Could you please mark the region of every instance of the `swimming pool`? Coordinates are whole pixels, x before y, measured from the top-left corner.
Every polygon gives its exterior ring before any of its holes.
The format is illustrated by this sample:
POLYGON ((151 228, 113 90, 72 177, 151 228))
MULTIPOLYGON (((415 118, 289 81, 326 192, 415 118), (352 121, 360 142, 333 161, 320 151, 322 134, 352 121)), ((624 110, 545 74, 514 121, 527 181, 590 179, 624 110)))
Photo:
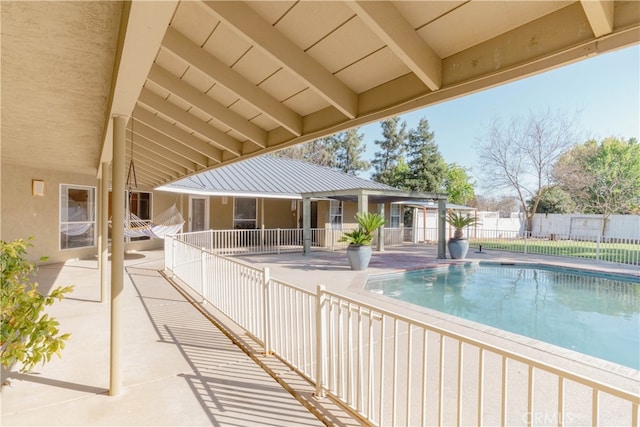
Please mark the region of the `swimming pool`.
POLYGON ((549 343, 636 369, 640 369, 640 279, 624 276, 602 275, 576 270, 543 266, 511 265, 480 263, 406 272, 397 274, 370 277, 366 286, 370 291, 549 343))

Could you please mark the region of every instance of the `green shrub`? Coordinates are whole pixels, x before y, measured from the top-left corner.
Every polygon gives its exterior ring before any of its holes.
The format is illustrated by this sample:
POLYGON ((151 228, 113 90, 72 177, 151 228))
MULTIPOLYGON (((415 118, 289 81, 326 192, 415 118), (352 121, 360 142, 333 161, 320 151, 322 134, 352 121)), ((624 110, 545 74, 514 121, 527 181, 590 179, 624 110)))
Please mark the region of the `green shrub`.
POLYGON ((37 289, 38 284, 30 280, 35 272, 35 265, 26 260, 27 248, 32 246, 29 239, 21 239, 11 242, 0 241, 0 326, 1 330, 0 343, 1 364, 5 368, 9 368, 15 363, 21 363, 21 372, 31 371, 37 363, 49 361, 54 353, 61 357, 61 351, 71 334, 60 334, 57 321, 43 311, 45 307, 53 304, 55 300, 62 300, 64 294, 72 290, 73 286, 55 288, 48 296, 41 295, 37 289))

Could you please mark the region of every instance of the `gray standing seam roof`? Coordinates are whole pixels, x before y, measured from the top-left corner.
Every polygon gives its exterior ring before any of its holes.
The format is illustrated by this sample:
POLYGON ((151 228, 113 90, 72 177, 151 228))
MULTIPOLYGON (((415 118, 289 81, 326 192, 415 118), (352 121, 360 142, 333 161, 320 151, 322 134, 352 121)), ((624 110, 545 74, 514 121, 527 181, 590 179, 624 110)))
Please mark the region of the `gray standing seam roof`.
POLYGON ((298 197, 303 193, 344 190, 359 188, 385 190, 398 190, 393 187, 299 160, 266 156, 261 156, 203 172, 183 179, 163 187, 164 189, 183 192, 232 193, 265 194, 265 195, 298 197))

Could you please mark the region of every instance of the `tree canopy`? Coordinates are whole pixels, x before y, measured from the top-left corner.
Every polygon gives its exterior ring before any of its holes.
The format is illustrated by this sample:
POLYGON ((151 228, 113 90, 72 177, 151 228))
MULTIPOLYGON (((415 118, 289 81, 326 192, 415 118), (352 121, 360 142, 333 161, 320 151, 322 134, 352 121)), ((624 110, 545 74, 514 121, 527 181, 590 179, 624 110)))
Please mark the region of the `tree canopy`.
POLYGON ((531 112, 527 118, 515 117, 507 124, 495 119, 491 122, 486 140, 478 146, 479 151, 481 176, 486 187, 490 190, 514 190, 517 195, 520 205, 527 218, 527 229, 530 230, 532 218, 544 193, 553 185, 552 169, 559 157, 571 146, 577 142, 578 137, 574 119, 570 119, 565 115, 548 110, 537 113, 531 112))
POLYGON ((607 216, 613 214, 628 214, 637 212, 640 208, 640 146, 636 140, 632 138, 628 140, 612 137, 608 137, 599 142, 595 140, 588 140, 583 144, 574 146, 559 158, 553 169, 553 175, 560 188, 571 194, 573 200, 581 212, 607 216))
POLYGON ((361 159, 361 156, 365 153, 366 146, 362 143, 364 135, 358 133, 359 128, 354 128, 345 132, 334 135, 333 143, 335 155, 335 169, 339 170, 345 173, 354 175, 358 172, 367 170, 369 167, 369 162, 361 159))
POLYGON ((409 130, 406 142, 407 164, 408 168, 403 185, 404 188, 412 191, 429 192, 441 192, 444 179, 447 172, 447 166, 435 142, 435 137, 434 132, 430 131, 429 125, 427 119, 421 118, 417 128, 409 130))
POLYGON ((475 184, 468 172, 469 172, 468 168, 460 166, 455 163, 447 165, 447 168, 443 183, 444 191, 448 195, 448 199, 451 203, 465 205, 475 198, 475 184))
POLYGON ((325 138, 314 140, 309 142, 284 149, 273 153, 273 156, 291 158, 296 159, 342 171, 343 172, 354 175, 361 171, 366 171, 369 167, 369 163, 361 158, 365 151, 366 147, 363 142, 364 135, 358 133, 359 128, 354 128, 344 132, 338 133, 325 138))
POLYGON ((375 152, 374 157, 371 164, 374 169, 371 178, 375 181, 394 186, 402 185, 406 172, 404 157, 406 150, 406 140, 407 136, 406 127, 406 122, 400 122, 400 117, 394 117, 381 122, 383 140, 375 140, 375 144, 379 146, 379 150, 375 152))
POLYGON ((435 134, 430 128, 427 118, 421 118, 416 129, 408 129, 407 124, 398 117, 393 117, 380 122, 382 130, 382 138, 374 141, 378 149, 370 163, 362 159, 366 148, 363 142, 364 135, 356 128, 327 137, 278 151, 273 155, 303 160, 352 174, 367 170, 372 167, 371 179, 404 190, 437 193, 445 192, 450 195, 450 201, 463 204, 474 198, 475 183, 469 175, 469 170, 454 164, 448 165, 439 151, 435 138, 435 134))

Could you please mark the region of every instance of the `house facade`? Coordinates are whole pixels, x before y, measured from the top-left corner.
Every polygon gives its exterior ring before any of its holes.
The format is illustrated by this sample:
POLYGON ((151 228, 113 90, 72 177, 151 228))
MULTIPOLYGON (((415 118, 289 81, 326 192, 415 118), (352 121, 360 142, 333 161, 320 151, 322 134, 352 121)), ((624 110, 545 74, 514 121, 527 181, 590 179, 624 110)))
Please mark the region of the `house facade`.
MULTIPOLYGON (((189 177, 172 184, 160 187, 159 190, 174 193, 179 197, 182 211, 186 213, 185 231, 256 229, 301 229, 303 225, 303 194, 308 193, 332 191, 338 192, 354 188, 384 191, 399 191, 392 187, 298 160, 277 157, 263 156, 236 163, 189 177)), ((310 199, 310 227, 314 229, 337 230, 356 228, 355 216, 359 209, 357 201, 342 201, 328 196, 310 199)), ((402 206, 388 202, 381 208, 377 203, 369 203, 366 210, 374 212, 382 209, 388 227, 402 229, 402 206)))
MULTIPOLYGON (((182 231, 249 229, 302 229, 302 193, 357 188, 384 190, 396 190, 391 187, 301 161, 274 157, 259 157, 195 175, 156 189, 144 186, 130 187, 122 196, 126 201, 127 210, 146 221, 151 221, 175 204, 185 221, 182 231)), ((54 170, 2 164, 2 240, 8 241, 32 237, 33 246, 29 255, 32 262, 47 257, 46 263, 62 262, 70 259, 96 257, 99 245, 98 225, 99 221, 98 197, 101 181, 91 174, 77 173, 62 173, 54 170)), ((359 208, 357 203, 322 198, 311 200, 311 229, 348 229, 356 226, 354 217, 359 208)), ((154 249, 162 247, 162 240, 145 238, 127 238, 126 250, 154 249)), ((384 209, 387 227, 402 227, 401 206, 387 203, 384 209)), ((111 219, 112 192, 107 186, 108 215, 111 219)), ((369 211, 377 211, 378 205, 373 203, 368 206, 369 211)))

